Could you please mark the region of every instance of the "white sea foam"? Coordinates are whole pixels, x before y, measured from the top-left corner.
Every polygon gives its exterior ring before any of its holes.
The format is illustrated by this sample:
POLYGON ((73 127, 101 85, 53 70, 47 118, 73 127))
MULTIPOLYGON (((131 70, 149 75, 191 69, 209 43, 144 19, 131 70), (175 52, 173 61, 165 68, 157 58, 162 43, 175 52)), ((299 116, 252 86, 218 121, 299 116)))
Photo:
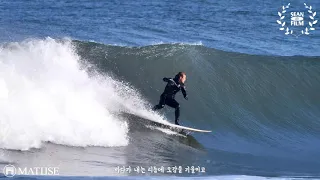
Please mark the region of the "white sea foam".
POLYGON ((10 149, 27 150, 31 148, 39 148, 43 142, 48 141, 59 144, 74 146, 124 146, 128 144, 128 130, 127 123, 116 116, 114 112, 126 110, 147 116, 150 115, 157 119, 161 119, 161 117, 143 109, 145 103, 135 90, 122 83, 115 80, 108 76, 90 75, 82 68, 79 62, 80 58, 75 51, 70 40, 61 40, 59 41, 49 38, 42 40, 29 40, 22 42, 5 44, 0 46, 0 148, 10 149))
POLYGON ((194 45, 203 46, 203 43, 201 41, 195 42, 169 42, 157 41, 152 43, 151 44, 151 45, 155 45, 168 44, 172 44, 187 45, 194 45))

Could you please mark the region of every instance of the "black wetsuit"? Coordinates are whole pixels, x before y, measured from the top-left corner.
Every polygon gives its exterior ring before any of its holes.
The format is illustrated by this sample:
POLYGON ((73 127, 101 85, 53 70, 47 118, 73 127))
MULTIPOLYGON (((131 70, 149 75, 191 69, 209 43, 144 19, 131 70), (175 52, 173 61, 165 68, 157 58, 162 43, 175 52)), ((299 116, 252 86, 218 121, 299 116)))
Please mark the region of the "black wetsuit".
POLYGON ((186 91, 185 86, 183 83, 179 83, 179 81, 177 78, 171 79, 173 78, 163 78, 163 81, 167 82, 167 84, 163 93, 161 94, 159 104, 153 107, 153 110, 157 110, 162 108, 166 105, 171 106, 169 107, 175 108, 175 124, 179 124, 180 109, 180 105, 179 104, 175 99, 175 94, 181 90, 185 99, 187 99, 187 95, 186 91))

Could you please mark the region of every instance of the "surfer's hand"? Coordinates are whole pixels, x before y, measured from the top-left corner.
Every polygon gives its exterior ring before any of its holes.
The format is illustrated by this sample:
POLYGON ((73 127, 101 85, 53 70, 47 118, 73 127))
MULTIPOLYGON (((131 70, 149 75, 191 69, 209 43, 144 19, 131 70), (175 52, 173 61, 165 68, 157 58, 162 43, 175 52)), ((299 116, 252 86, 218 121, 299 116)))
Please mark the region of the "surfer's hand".
POLYGON ((183 97, 187 100, 188 100, 188 96, 183 97))
POLYGON ((163 80, 164 82, 168 82, 169 80, 169 78, 164 77, 163 80))

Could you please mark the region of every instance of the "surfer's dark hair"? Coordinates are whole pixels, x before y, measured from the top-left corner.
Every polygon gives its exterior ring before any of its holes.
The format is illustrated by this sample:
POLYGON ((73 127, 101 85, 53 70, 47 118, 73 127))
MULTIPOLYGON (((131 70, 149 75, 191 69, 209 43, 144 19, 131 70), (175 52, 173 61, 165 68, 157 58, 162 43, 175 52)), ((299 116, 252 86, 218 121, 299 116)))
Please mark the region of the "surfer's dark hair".
POLYGON ((184 72, 179 72, 175 77, 175 79, 179 79, 181 77, 185 76, 187 74, 184 72))

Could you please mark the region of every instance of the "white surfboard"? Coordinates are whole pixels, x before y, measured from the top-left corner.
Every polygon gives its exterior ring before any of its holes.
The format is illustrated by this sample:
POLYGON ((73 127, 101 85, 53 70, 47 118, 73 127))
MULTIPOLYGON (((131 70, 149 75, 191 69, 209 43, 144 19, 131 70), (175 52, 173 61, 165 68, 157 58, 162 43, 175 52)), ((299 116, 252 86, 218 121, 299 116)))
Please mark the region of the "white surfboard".
POLYGON ((147 117, 144 115, 126 112, 126 113, 123 114, 131 115, 141 118, 145 120, 147 120, 157 126, 158 126, 173 130, 174 131, 183 132, 185 129, 185 131, 194 132, 202 132, 206 133, 213 132, 209 130, 205 130, 193 128, 179 125, 174 124, 167 121, 156 121, 149 118, 151 117, 147 117))
POLYGON ((167 122, 159 122, 153 121, 154 123, 159 125, 160 126, 165 126, 167 128, 171 129, 175 129, 181 131, 185 130, 195 132, 203 132, 208 133, 213 131, 207 130, 205 130, 193 128, 179 125, 174 124, 167 122))

